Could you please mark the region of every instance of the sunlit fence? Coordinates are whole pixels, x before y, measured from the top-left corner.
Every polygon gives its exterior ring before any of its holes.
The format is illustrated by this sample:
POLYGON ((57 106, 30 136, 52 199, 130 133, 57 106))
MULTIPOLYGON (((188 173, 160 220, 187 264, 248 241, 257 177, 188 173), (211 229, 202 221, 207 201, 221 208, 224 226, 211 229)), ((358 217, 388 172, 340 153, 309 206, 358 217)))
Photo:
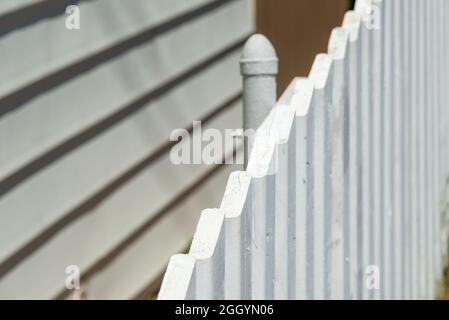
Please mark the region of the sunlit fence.
POLYGON ((354 10, 346 13, 342 26, 333 30, 329 42, 328 53, 317 55, 308 78, 295 78, 282 97, 264 114, 265 106, 274 95, 277 60, 269 42, 261 35, 252 36, 245 46, 241 64, 244 77, 244 102, 245 130, 257 125, 258 129, 255 140, 246 144, 249 156, 246 171, 231 173, 220 208, 203 210, 188 254, 175 255, 170 260, 158 299, 429 299, 433 298, 442 273, 444 252, 447 247, 448 223, 448 170, 449 88, 448 84, 449 2, 445 0, 404 0, 364 1, 358 0, 354 10), (252 118, 252 112, 258 112, 259 120, 252 118))

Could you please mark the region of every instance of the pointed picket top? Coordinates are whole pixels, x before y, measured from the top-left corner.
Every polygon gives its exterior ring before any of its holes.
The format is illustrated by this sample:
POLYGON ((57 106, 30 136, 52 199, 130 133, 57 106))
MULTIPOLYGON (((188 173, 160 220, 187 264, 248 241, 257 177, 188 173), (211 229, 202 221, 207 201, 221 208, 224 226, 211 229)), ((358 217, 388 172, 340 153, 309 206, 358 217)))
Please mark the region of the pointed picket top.
POLYGON ((360 28, 361 22, 361 15, 358 13, 354 11, 349 11, 345 13, 342 26, 349 32, 349 41, 354 42, 358 39, 359 35, 360 28))
POLYGON ((328 54, 335 60, 341 60, 345 58, 346 54, 347 46, 348 46, 349 34, 348 30, 342 27, 335 27, 332 31, 328 45, 328 54))

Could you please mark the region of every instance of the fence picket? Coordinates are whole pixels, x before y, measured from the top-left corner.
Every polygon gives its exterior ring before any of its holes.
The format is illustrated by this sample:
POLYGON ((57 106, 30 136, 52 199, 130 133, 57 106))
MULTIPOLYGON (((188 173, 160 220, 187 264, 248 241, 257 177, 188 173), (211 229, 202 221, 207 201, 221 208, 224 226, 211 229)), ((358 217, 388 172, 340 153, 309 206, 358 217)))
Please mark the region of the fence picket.
POLYGON ((401 0, 392 3, 393 7, 393 52, 393 77, 392 90, 393 94, 392 101, 392 172, 393 183, 392 198, 392 236, 391 267, 391 298, 396 299, 400 298, 401 284, 401 270, 402 256, 403 252, 399 249, 401 246, 403 219, 402 218, 402 200, 401 202, 402 178, 401 165, 403 161, 402 147, 403 139, 402 123, 403 119, 402 110, 402 93, 401 89, 402 73, 401 65, 402 45, 402 36, 400 28, 402 12, 401 0))
POLYGON ((412 193, 411 164, 411 159, 412 155, 411 150, 412 139, 411 134, 411 100, 411 56, 412 44, 411 40, 412 32, 411 30, 412 16, 411 4, 405 7, 404 16, 405 16, 404 23, 405 36, 404 37, 405 46, 404 65, 404 82, 403 84, 405 89, 404 104, 407 108, 407 112, 403 114, 405 123, 404 127, 405 143, 404 149, 405 151, 403 167, 405 184, 404 191, 404 203, 405 223, 404 242, 405 260, 404 281, 405 299, 411 299, 412 283, 412 213, 411 201, 412 193))
POLYGON ((293 293, 295 281, 295 254, 296 250, 295 245, 295 186, 296 168, 292 164, 296 164, 295 135, 295 111, 293 107, 284 105, 279 105, 275 113, 272 125, 273 137, 276 149, 275 160, 276 179, 275 202, 276 221, 274 230, 275 254, 274 294, 276 299, 287 299, 293 297, 293 293))
POLYGON ((163 300, 167 299, 172 300, 189 300, 195 298, 195 260, 191 255, 179 254, 172 256, 169 262, 159 294, 158 299, 163 300))
POLYGON ((327 245, 331 248, 331 299, 341 299, 344 297, 345 275, 345 260, 348 254, 345 249, 345 239, 348 235, 347 195, 347 171, 345 170, 347 154, 344 142, 349 140, 344 136, 346 132, 348 99, 347 88, 347 79, 348 59, 346 53, 348 45, 348 32, 343 28, 335 28, 332 32, 329 42, 328 54, 333 60, 332 98, 331 111, 330 128, 332 143, 332 165, 331 169, 332 183, 331 188, 332 192, 331 219, 332 224, 330 241, 327 245))
POLYGON ((360 244, 359 237, 359 227, 360 223, 359 218, 359 178, 359 158, 360 154, 358 129, 358 84, 358 58, 360 55, 360 50, 358 38, 360 30, 361 16, 354 11, 350 11, 345 14, 343 26, 349 33, 349 43, 347 52, 348 66, 348 104, 349 108, 348 112, 349 122, 346 139, 348 139, 348 158, 347 169, 349 172, 348 191, 349 203, 348 201, 349 231, 349 237, 347 238, 349 249, 348 255, 345 259, 345 264, 349 270, 349 272, 346 286, 345 299, 361 299, 361 290, 357 284, 359 283, 361 258, 360 260, 359 255, 360 244))
POLYGON ((311 105, 314 122, 314 130, 313 134, 314 144, 314 157, 313 162, 314 174, 313 219, 314 233, 313 238, 314 248, 313 252, 314 270, 313 276, 314 282, 313 287, 314 299, 324 299, 329 288, 328 285, 329 275, 326 263, 327 259, 326 241, 329 235, 326 232, 326 227, 330 226, 330 221, 326 221, 326 216, 328 204, 330 200, 330 195, 326 193, 326 184, 328 181, 328 173, 329 151, 326 147, 326 122, 330 90, 329 80, 331 79, 331 60, 329 55, 321 54, 316 57, 309 76, 314 85, 314 90, 311 105))
POLYGON ((230 176, 227 186, 220 208, 223 212, 225 216, 225 299, 251 299, 251 283, 249 280, 251 277, 251 227, 250 223, 251 203, 251 196, 250 192, 251 178, 249 174, 245 172, 233 172, 230 176))
POLYGON ((359 102, 361 131, 358 133, 361 137, 361 183, 360 187, 362 192, 361 197, 361 231, 362 237, 361 242, 363 258, 361 268, 361 282, 363 289, 363 299, 374 298, 373 292, 366 287, 365 278, 365 272, 367 267, 371 265, 371 250, 372 246, 371 239, 371 225, 370 221, 371 213, 371 204, 372 200, 370 196, 372 192, 372 178, 371 171, 373 163, 370 134, 370 127, 371 123, 370 112, 372 109, 370 105, 372 74, 372 34, 369 28, 370 15, 372 3, 371 0, 356 1, 355 10, 361 15, 362 19, 360 35, 360 40, 361 46, 359 70, 360 92, 360 98, 359 102))
POLYGON ((273 233, 275 228, 275 190, 276 186, 275 163, 275 145, 273 140, 268 136, 261 136, 256 138, 253 146, 253 150, 248 165, 247 171, 251 174, 253 181, 251 185, 252 201, 252 210, 251 214, 252 228, 252 238, 253 238, 251 250, 252 282, 251 286, 253 299, 274 299, 274 237, 273 233))
POLYGON ((313 127, 314 121, 312 112, 310 112, 311 101, 313 92, 313 85, 309 79, 302 78, 296 80, 295 91, 292 98, 292 104, 296 109, 296 155, 297 159, 296 178, 296 258, 295 262, 296 272, 296 299, 312 299, 313 295, 313 198, 314 181, 313 158, 314 147, 313 132, 313 127))
POLYGON ((189 254, 194 257, 196 262, 195 273, 195 298, 203 300, 220 299, 224 299, 224 213, 217 209, 205 209, 201 214, 195 234, 190 249, 189 254))

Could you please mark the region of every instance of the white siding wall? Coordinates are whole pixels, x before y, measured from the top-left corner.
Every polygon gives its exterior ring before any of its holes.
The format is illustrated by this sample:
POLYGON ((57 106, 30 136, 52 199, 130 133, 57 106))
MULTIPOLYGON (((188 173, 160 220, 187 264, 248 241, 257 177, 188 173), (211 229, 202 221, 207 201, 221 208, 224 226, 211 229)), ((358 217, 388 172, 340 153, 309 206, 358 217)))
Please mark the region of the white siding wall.
POLYGON ((82 282, 87 298, 132 298, 142 294, 157 281, 170 256, 184 248, 190 240, 201 207, 218 206, 231 166, 187 165, 175 166, 169 161, 170 133, 175 128, 191 128, 193 120, 203 120, 203 126, 223 129, 241 127, 241 83, 238 66, 241 45, 252 30, 249 3, 245 0, 111 0, 77 1, 81 14, 81 30, 71 32, 65 28, 65 7, 74 1, 2 1, 0 8, 0 50, 2 54, 0 72, 0 298, 65 298, 66 265, 78 265, 82 273, 82 282))

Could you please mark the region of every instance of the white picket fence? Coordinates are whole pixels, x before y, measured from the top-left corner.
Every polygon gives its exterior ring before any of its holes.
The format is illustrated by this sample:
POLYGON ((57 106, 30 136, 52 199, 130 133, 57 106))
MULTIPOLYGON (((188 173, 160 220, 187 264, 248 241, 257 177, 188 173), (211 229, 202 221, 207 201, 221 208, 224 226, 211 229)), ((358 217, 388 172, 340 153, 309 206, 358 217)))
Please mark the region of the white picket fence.
MULTIPOLYGON (((158 299, 433 299, 441 276, 448 239, 449 113, 449 63, 449 0, 358 0, 354 11, 347 12, 342 27, 334 29, 330 38, 328 53, 317 55, 308 78, 296 78, 260 126, 254 144, 246 145, 251 152, 246 171, 231 174, 220 208, 203 210, 189 253, 172 256, 169 263, 158 299)), ((259 74, 249 83, 244 82, 245 117, 254 104, 270 101, 275 86, 270 79, 276 72, 276 59, 262 56, 270 53, 264 37, 256 34, 246 44, 241 72, 248 77, 248 68, 259 74), (256 71, 247 66, 248 54, 264 66, 256 71)))

